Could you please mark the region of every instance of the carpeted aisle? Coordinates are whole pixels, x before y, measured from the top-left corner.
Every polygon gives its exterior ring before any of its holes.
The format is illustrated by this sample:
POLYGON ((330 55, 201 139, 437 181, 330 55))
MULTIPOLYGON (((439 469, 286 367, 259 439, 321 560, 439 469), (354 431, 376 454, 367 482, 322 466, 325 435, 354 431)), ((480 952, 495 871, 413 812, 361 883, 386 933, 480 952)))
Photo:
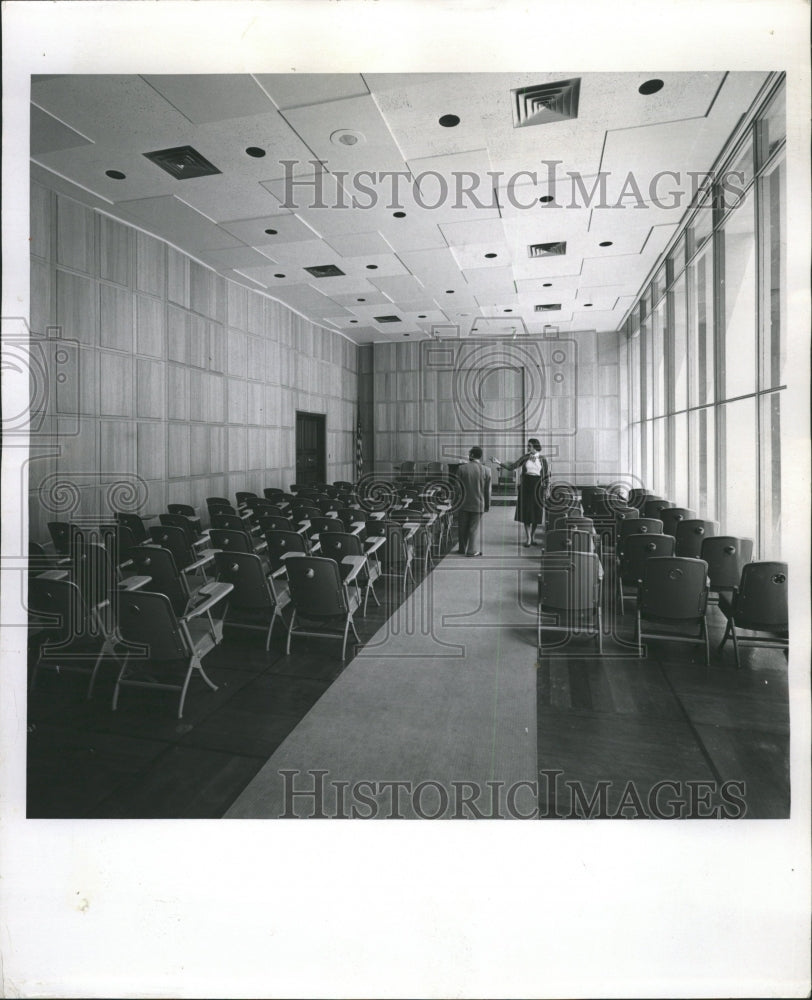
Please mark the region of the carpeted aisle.
POLYGON ((447 818, 528 816, 536 809, 536 666, 534 586, 538 550, 518 547, 512 507, 495 507, 485 518, 483 558, 471 559, 450 554, 418 587, 350 664, 258 773, 226 814, 229 819, 313 816, 360 818, 447 818))

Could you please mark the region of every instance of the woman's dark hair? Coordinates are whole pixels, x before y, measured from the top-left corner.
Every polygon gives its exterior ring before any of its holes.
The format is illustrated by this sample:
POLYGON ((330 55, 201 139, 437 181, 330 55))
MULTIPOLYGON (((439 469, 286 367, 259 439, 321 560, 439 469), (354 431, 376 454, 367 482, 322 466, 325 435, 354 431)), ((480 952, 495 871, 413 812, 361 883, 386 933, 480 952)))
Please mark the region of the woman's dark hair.
POLYGON ((541 451, 541 445, 539 440, 535 438, 529 438, 528 443, 537 451, 541 451))

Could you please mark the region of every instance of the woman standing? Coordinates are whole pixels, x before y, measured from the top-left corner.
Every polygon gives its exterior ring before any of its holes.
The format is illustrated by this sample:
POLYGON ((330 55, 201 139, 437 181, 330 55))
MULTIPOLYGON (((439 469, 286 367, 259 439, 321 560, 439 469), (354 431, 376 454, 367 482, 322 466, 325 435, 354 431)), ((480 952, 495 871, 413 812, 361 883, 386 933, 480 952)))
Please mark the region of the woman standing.
POLYGON ((527 452, 513 464, 504 464, 496 459, 492 460, 500 467, 510 471, 522 468, 518 491, 517 505, 514 520, 523 524, 525 533, 525 547, 535 544, 535 533, 538 526, 543 523, 546 497, 549 480, 549 469, 547 461, 541 454, 541 445, 538 439, 530 438, 527 444, 527 452))

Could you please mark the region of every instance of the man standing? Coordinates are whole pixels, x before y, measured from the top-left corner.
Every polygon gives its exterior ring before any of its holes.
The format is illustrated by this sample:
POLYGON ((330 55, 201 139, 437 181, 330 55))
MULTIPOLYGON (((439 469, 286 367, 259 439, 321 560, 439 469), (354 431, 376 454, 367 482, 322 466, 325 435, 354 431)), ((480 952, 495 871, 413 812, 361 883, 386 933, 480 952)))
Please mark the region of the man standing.
POLYGON ((458 553, 472 557, 481 556, 481 522, 482 514, 488 511, 490 506, 491 480, 490 468, 482 465, 483 450, 476 445, 469 451, 469 461, 460 465, 457 471, 457 476, 462 487, 462 502, 459 512, 459 530, 458 553))

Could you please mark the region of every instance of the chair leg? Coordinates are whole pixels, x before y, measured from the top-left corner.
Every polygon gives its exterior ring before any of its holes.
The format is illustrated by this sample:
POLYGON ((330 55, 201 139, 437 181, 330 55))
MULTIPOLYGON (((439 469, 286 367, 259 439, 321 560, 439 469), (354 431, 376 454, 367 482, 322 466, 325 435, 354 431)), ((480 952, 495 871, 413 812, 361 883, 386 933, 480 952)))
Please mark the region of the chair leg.
POLYGON ((290 623, 288 627, 288 633, 286 645, 286 655, 290 655, 291 640, 296 618, 296 611, 295 608, 292 614, 290 623))
POLYGON ((638 658, 643 658, 642 637, 642 628, 640 611, 638 609, 636 617, 636 625, 635 634, 638 650, 638 658))
POLYGON ((117 708, 120 686, 122 680, 128 665, 129 656, 128 653, 125 657, 124 662, 118 675, 114 689, 112 701, 112 709, 114 712, 117 708))
POLYGON ((209 678, 205 671, 199 658, 196 658, 196 667, 205 683, 214 691, 218 691, 218 686, 209 678))
POLYGON ((731 620, 732 619, 728 618, 725 632, 722 640, 718 648, 718 651, 721 652, 726 642, 730 635, 731 629, 731 620))
POLYGON ((729 622, 733 642, 736 670, 741 669, 741 665, 739 656, 739 652, 736 629, 734 620, 731 618, 729 622))
POLYGON ((617 573, 618 591, 618 595, 620 610, 622 616, 625 612, 622 578, 619 571, 619 569, 617 573))
POLYGON ((710 668, 710 657, 709 640, 707 622, 706 618, 703 618, 702 625, 702 631, 704 640, 705 656, 705 664, 706 668, 710 668))
POLYGON ((194 669, 195 658, 193 657, 189 665, 184 681, 181 692, 178 711, 178 719, 182 719, 183 710, 186 696, 191 677, 194 669))
POLYGON ((341 657, 342 661, 346 658, 346 647, 351 616, 348 614, 346 618, 343 636, 343 640, 341 657))
POLYGON ((603 652, 602 635, 602 613, 600 605, 599 603, 597 606, 597 629, 598 651, 601 656, 603 652))

